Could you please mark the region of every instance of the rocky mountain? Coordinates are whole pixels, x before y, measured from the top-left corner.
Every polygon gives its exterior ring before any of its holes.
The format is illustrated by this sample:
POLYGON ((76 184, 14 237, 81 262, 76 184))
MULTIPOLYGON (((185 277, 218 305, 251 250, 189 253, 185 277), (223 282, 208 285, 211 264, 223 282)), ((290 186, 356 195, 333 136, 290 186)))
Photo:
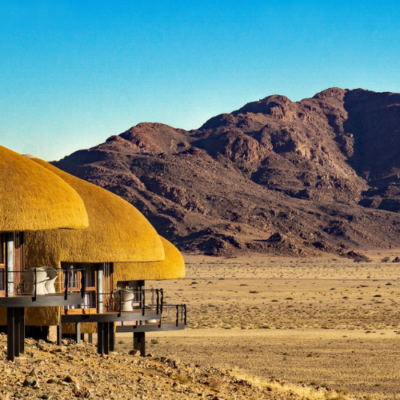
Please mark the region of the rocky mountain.
POLYGON ((312 255, 323 251, 346 255, 367 248, 384 248, 400 246, 400 100, 400 94, 331 88, 298 102, 292 102, 286 96, 275 95, 247 104, 238 110, 213 117, 197 130, 187 131, 156 123, 141 123, 93 148, 76 152, 55 163, 57 167, 105 188, 119 195, 140 209, 162 234, 186 251, 228 256, 241 252, 254 252, 297 255, 312 255))

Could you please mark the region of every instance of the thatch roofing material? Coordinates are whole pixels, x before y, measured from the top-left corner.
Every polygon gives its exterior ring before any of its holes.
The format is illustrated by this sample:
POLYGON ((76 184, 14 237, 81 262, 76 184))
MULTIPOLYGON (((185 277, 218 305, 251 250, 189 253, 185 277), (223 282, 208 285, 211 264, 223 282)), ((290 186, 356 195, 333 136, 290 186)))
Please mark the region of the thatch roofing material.
MULTIPOLYGON (((97 323, 89 322, 90 323, 84 322, 86 323, 81 323, 81 333, 97 333, 97 323)), ((62 323, 62 333, 67 334, 75 334, 76 332, 76 324, 74 323, 62 323)))
POLYGON ((76 190, 83 200, 89 217, 89 228, 82 231, 51 230, 40 232, 30 232, 25 235, 26 251, 26 268, 44 266, 60 267, 61 261, 70 262, 95 263, 104 262, 139 262, 164 260, 164 249, 161 241, 156 231, 143 215, 133 206, 116 195, 99 187, 75 177, 58 169, 50 164, 42 160, 34 159, 36 163, 57 175, 76 190))
POLYGON ((25 308, 25 324, 28 326, 51 326, 58 325, 60 320, 60 306, 52 306, 50 307, 45 307, 25 308))
MULTIPOLYGON (((59 324, 60 308, 59 306, 52 306, 50 307, 37 307, 25 308, 25 324, 28 326, 50 326, 59 324)), ((7 308, 0 308, 0 325, 7 326, 7 308)))
POLYGON ((0 232, 25 231, 64 228, 84 228, 88 226, 88 217, 82 200, 76 191, 63 180, 43 167, 20 155, 0 145, 0 232))
POLYGON ((184 260, 178 249, 167 240, 161 237, 160 237, 164 247, 165 255, 165 260, 156 262, 114 263, 114 281, 115 285, 119 281, 144 280, 159 280, 183 278, 185 275, 185 267, 184 260))

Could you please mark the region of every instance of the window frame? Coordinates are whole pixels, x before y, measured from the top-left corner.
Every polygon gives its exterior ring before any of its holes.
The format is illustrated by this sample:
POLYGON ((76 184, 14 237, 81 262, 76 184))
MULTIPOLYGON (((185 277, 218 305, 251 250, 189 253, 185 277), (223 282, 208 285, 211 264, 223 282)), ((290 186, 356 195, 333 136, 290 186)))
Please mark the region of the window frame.
POLYGON ((5 268, 6 260, 6 234, 4 233, 0 233, 0 244, 1 248, 0 255, 0 268, 5 268))
MULTIPOLYGON (((63 269, 61 281, 61 290, 65 292, 65 278, 64 269, 73 266, 74 268, 85 269, 82 271, 77 271, 76 286, 72 286, 72 292, 75 293, 80 292, 82 288, 81 280, 83 272, 86 273, 88 268, 93 269, 94 275, 93 279, 94 281, 94 286, 87 286, 88 279, 86 279, 85 295, 88 293, 95 293, 95 307, 87 307, 71 309, 69 308, 63 308, 65 313, 67 309, 68 314, 95 313, 97 313, 98 287, 97 283, 98 279, 99 263, 74 263, 62 262, 62 267, 63 269)), ((108 294, 107 290, 112 290, 113 278, 113 263, 107 263, 107 271, 103 277, 103 292, 108 294)), ((103 305, 109 304, 111 297, 111 291, 108 297, 103 294, 103 305)), ((86 306, 86 301, 83 302, 86 306)))

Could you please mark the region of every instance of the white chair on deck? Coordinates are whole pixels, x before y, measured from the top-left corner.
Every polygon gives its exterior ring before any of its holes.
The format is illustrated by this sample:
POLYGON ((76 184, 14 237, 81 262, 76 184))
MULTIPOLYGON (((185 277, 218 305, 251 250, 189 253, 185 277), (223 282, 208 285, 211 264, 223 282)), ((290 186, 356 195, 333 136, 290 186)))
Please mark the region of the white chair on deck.
POLYGON ((45 269, 43 268, 36 268, 36 269, 26 270, 21 273, 22 286, 23 290, 23 294, 35 295, 35 286, 36 288, 36 295, 43 295, 47 294, 46 283, 50 278, 49 278, 45 269), (36 276, 37 282, 34 281, 36 276), (36 274, 35 271, 36 270, 36 274))
POLYGON ((132 303, 135 297, 132 291, 127 289, 116 289, 113 293, 114 307, 115 311, 133 311, 133 307, 132 303))
POLYGON ((43 267, 45 270, 49 279, 45 282, 45 284, 46 290, 48 294, 52 294, 56 293, 55 285, 55 281, 56 281, 58 277, 58 273, 56 269, 49 267, 43 267))

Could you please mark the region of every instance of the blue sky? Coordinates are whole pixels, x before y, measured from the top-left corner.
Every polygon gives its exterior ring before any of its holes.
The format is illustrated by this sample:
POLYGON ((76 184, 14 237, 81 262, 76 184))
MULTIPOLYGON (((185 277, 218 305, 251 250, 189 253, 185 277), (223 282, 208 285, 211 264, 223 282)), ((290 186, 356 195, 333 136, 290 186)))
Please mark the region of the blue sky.
POLYGON ((330 87, 355 88, 361 87, 369 90, 400 92, 400 1, 257 1, 160 1, 120 0, 116 2, 99 0, 75 1, 8 1, 0 0, 0 144, 22 153, 33 153, 47 160, 58 159, 76 150, 90 147, 141 122, 160 122, 184 129, 195 129, 214 115, 230 111, 271 94, 283 94, 295 102, 330 87))

